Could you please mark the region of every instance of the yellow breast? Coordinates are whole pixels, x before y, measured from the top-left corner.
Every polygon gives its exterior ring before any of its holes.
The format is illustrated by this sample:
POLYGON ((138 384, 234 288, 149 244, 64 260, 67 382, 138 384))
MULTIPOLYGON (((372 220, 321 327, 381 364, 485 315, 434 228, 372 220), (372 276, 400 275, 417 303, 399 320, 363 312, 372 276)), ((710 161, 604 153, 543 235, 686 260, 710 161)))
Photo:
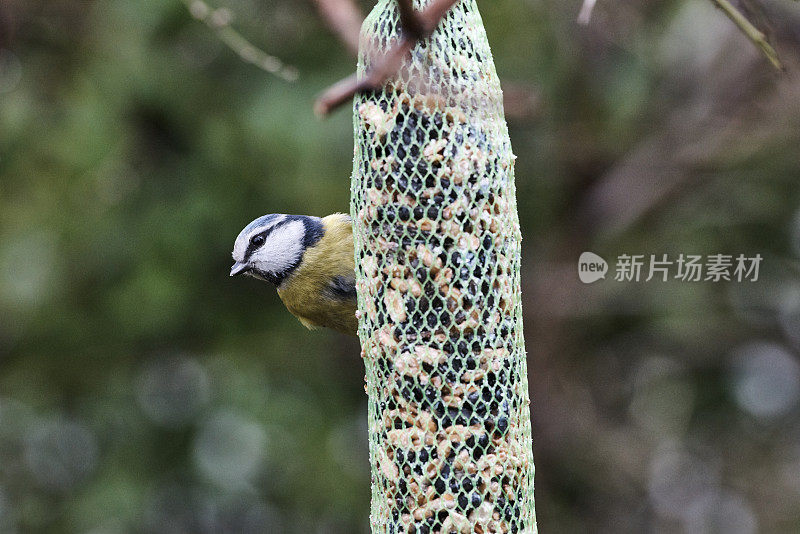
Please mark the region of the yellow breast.
POLYGON ((307 328, 326 327, 351 335, 357 335, 357 320, 355 316, 357 305, 354 292, 350 296, 344 289, 354 283, 354 247, 350 217, 343 214, 334 214, 322 219, 325 232, 317 244, 306 249, 300 266, 278 288, 278 294, 290 312, 297 317, 307 328))

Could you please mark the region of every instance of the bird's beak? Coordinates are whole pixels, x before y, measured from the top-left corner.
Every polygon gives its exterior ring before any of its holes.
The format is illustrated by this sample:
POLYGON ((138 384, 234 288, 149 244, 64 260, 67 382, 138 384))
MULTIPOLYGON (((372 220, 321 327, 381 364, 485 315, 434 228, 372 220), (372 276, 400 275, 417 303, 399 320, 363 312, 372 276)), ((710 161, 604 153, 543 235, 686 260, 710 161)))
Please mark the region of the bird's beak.
POLYGON ((230 273, 230 277, 236 276, 248 269, 248 265, 246 263, 242 262, 236 262, 232 267, 230 273))

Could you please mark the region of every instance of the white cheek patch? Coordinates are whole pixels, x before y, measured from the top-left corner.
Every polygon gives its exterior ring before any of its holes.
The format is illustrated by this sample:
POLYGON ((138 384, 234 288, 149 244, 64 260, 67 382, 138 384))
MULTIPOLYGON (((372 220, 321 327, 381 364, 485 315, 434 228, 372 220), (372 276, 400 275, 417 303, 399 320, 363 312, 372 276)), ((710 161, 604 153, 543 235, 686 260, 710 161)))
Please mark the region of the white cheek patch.
POLYGON ((252 236, 268 230, 286 219, 287 215, 277 215, 266 224, 255 224, 264 219, 264 217, 257 219, 244 228, 236 239, 232 256, 235 261, 244 261, 252 236))
POLYGON ((250 257, 250 264, 257 269, 274 274, 282 274, 294 266, 300 259, 304 251, 303 244, 305 233, 304 223, 298 219, 285 224, 274 230, 268 235, 265 244, 250 257))

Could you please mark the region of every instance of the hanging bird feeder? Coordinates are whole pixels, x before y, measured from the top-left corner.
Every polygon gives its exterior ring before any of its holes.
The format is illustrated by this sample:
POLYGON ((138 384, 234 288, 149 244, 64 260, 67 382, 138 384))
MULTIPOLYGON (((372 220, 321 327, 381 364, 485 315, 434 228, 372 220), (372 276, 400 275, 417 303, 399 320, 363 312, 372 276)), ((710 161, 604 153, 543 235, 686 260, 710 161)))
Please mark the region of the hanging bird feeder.
MULTIPOLYGON (((474 0, 462 0, 449 11, 432 35, 416 44, 398 72, 382 89, 357 96, 354 103, 355 147, 351 213, 354 221, 360 337, 366 366, 373 493, 371 517, 372 533, 536 533, 533 488, 534 470, 520 292, 520 234, 515 195, 513 156, 503 112, 501 89, 483 25, 474 0)), ((400 19, 395 0, 380 0, 363 25, 358 72, 363 75, 400 37, 400 19)), ((423 9, 428 0, 416 1, 415 9, 423 9)))

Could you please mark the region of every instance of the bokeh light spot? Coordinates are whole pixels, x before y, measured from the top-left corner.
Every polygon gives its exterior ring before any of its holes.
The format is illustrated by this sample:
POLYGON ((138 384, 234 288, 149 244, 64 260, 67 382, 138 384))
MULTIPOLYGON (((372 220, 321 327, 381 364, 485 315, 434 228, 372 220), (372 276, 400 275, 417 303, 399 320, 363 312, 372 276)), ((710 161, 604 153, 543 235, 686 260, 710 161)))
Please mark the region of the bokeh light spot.
POLYGON ((686 531, 695 534, 715 534, 719 533, 732 534, 755 534, 757 530, 757 519, 751 507, 746 500, 738 495, 723 491, 710 491, 698 498, 689 508, 686 523, 686 531))
POLYGON ((795 357, 780 345, 764 342, 754 342, 739 348, 732 355, 734 393, 737 402, 742 409, 757 417, 770 418, 785 414, 795 406, 800 396, 800 368, 795 357))
POLYGON ((261 468, 265 454, 267 437, 263 427, 234 413, 226 411, 220 411, 211 416, 203 425, 194 443, 194 462, 198 471, 215 483, 225 488, 234 489, 248 486, 252 478, 261 468))
POLYGON ((670 444, 659 449, 651 461, 648 485, 649 498, 657 512, 663 516, 678 519, 683 518, 687 512, 689 507, 698 497, 716 486, 718 476, 715 471, 707 462, 674 444, 670 444))
POLYGON ((35 425, 27 436, 25 448, 25 461, 31 473, 39 484, 48 489, 62 491, 68 490, 86 478, 94 469, 97 462, 98 449, 95 436, 88 428, 78 423, 62 420, 54 420, 35 425))
POLYGON ((210 397, 210 383, 206 372, 202 365, 195 359, 183 356, 175 356, 154 361, 145 366, 137 379, 136 398, 141 408, 152 421, 164 426, 181 426, 191 421, 208 402, 210 397))
POLYGON ((0 94, 8 93, 14 90, 18 85, 22 77, 22 64, 17 56, 9 50, 0 48, 0 94))

